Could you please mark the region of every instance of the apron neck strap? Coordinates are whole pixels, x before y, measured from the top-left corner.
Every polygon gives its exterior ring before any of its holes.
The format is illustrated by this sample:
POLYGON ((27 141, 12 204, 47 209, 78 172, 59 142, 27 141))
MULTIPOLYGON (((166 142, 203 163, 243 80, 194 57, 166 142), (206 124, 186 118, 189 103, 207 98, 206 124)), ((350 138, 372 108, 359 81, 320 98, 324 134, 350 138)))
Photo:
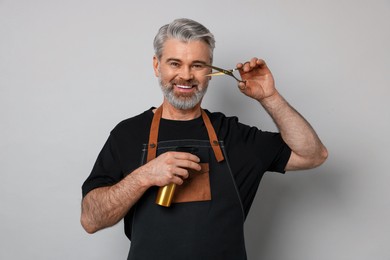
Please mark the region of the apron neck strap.
MULTIPOLYGON (((160 120, 162 116, 162 105, 155 111, 153 118, 150 130, 149 140, 148 145, 147 162, 155 158, 156 158, 157 146, 158 134, 159 130, 160 120)), ((210 144, 214 152, 217 161, 220 162, 224 160, 224 157, 216 134, 214 129, 208 116, 202 108, 201 110, 202 118, 206 127, 209 138, 210 144)))

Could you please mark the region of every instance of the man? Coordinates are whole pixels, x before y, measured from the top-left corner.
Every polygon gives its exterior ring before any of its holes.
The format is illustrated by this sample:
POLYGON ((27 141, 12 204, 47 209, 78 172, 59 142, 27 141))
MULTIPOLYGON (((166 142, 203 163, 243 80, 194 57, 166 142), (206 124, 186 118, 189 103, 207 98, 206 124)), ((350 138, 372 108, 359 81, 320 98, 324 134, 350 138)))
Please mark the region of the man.
POLYGON ((258 101, 274 120, 280 133, 265 132, 239 123, 236 117, 226 117, 220 113, 213 113, 201 109, 201 101, 208 87, 210 69, 207 65, 212 63, 215 38, 203 25, 188 19, 178 19, 162 27, 154 39, 155 55, 153 59, 154 73, 159 80, 164 97, 163 103, 158 109, 152 108, 139 115, 123 121, 114 128, 98 157, 91 174, 83 185, 83 194, 81 222, 87 232, 92 233, 115 224, 124 218, 125 232, 131 241, 128 259, 246 259, 243 231, 243 223, 248 213, 260 181, 265 171, 287 171, 313 168, 323 163, 327 157, 327 151, 308 122, 287 103, 275 88, 273 77, 265 62, 256 58, 236 65, 243 81, 238 83, 239 90, 245 95, 258 101), (157 196, 169 185, 176 188, 172 201, 164 206, 155 204, 157 196))

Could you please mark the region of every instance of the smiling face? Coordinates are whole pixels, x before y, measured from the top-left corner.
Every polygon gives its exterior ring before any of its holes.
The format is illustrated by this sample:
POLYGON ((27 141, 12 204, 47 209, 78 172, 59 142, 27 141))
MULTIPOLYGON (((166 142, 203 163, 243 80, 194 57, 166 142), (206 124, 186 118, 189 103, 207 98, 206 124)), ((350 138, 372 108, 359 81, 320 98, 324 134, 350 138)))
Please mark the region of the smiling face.
POLYGON ((210 53, 208 45, 201 41, 196 41, 184 42, 177 39, 168 39, 164 44, 163 51, 160 60, 155 56, 153 60, 154 71, 159 80, 164 96, 164 102, 169 104, 177 109, 183 110, 187 110, 199 107, 202 99, 207 90, 208 83, 211 77, 204 76, 211 71, 209 68, 204 66, 204 64, 210 64, 210 53))

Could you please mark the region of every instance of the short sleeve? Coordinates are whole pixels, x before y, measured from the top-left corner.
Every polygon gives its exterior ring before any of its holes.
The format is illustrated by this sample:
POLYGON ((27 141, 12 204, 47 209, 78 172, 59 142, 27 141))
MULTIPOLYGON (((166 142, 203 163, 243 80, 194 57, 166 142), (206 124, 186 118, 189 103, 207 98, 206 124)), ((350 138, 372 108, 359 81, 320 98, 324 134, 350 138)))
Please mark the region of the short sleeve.
POLYGON ((263 131, 258 129, 257 127, 253 127, 240 123, 236 117, 231 117, 227 119, 226 135, 224 136, 232 164, 238 165, 237 172, 251 172, 254 168, 258 172, 274 171, 283 173, 291 153, 291 150, 282 138, 280 133, 263 131), (242 171, 243 167, 247 170, 242 171))
POLYGON ((96 188, 113 185, 118 182, 123 178, 123 174, 121 170, 120 164, 117 147, 115 143, 114 136, 110 135, 99 154, 91 172, 89 176, 85 181, 82 186, 82 193, 83 197, 92 190, 96 188))
POLYGON ((287 144, 283 140, 280 133, 266 132, 260 132, 258 133, 260 140, 257 152, 263 158, 268 158, 263 162, 265 163, 264 168, 265 172, 266 171, 285 173, 285 168, 289 159, 291 154, 291 150, 287 144))

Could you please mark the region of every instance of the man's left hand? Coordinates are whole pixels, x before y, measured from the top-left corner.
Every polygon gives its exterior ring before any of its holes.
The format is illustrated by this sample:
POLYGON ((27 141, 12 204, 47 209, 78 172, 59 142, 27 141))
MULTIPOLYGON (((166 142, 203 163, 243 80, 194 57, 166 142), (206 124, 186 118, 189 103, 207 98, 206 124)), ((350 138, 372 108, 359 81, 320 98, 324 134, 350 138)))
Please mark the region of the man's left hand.
POLYGON ((244 63, 238 63, 237 67, 239 70, 242 80, 246 83, 240 82, 238 86, 242 93, 246 95, 259 101, 272 96, 277 93, 275 86, 274 79, 271 72, 263 59, 253 58, 249 61, 244 63))

